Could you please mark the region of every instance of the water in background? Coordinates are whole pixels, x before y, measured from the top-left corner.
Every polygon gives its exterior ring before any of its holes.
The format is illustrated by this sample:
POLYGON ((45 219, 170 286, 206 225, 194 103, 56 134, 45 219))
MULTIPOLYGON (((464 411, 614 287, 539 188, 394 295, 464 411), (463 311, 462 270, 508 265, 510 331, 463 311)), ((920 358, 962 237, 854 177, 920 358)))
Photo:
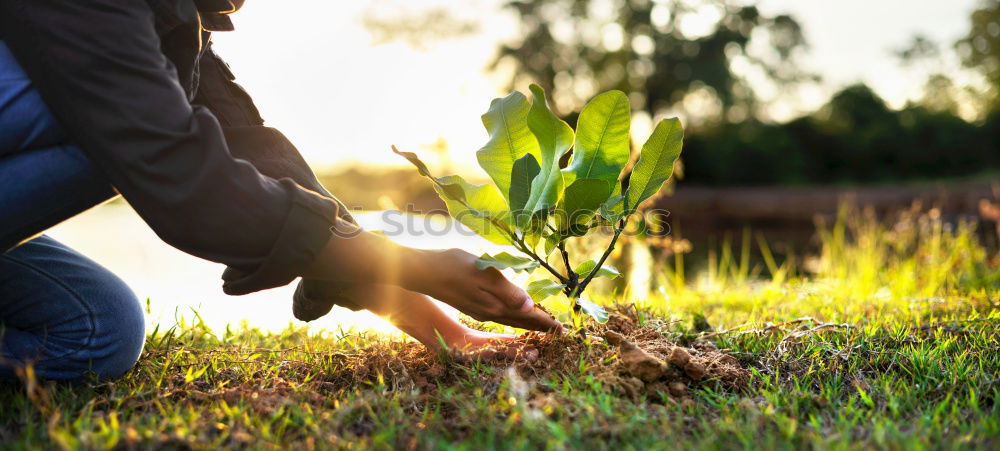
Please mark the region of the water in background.
MULTIPOLYGON (((161 329, 172 326, 182 317, 192 320, 195 310, 210 328, 217 331, 224 330, 227 324, 239 325, 243 320, 251 327, 274 332, 285 329, 291 324, 300 326, 306 324, 293 318, 291 310, 291 298, 295 284, 239 297, 227 296, 221 290, 224 266, 196 258, 164 244, 126 204, 114 203, 93 209, 50 230, 47 234, 104 265, 128 283, 141 299, 149 299, 150 311, 147 321, 150 326, 159 324, 161 329)), ((405 216, 397 212, 367 212, 354 215, 366 230, 382 230, 393 240, 412 247, 425 248, 460 247, 475 253, 496 251, 496 247, 466 230, 457 229, 453 220, 440 216, 405 216)), ((368 312, 354 312, 336 306, 331 313, 309 324, 311 329, 339 330, 352 328, 378 330, 383 332, 396 331, 387 322, 368 312)))

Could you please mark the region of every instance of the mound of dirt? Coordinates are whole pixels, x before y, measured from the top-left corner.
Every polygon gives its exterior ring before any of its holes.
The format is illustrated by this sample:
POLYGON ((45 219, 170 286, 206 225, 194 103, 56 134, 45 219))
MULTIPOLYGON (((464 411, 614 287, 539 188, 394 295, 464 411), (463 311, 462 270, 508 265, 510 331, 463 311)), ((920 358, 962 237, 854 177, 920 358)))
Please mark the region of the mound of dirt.
MULTIPOLYGON (((614 314, 607 323, 588 326, 584 334, 549 335, 532 333, 519 337, 516 344, 523 348, 531 348, 537 351, 537 357, 527 360, 500 353, 489 362, 496 366, 510 366, 522 380, 544 381, 554 374, 579 374, 583 358, 586 372, 592 375, 612 392, 636 399, 687 401, 688 388, 706 383, 731 392, 741 390, 748 384, 749 372, 737 359, 719 350, 711 342, 696 342, 690 347, 681 346, 671 341, 652 326, 640 326, 626 314, 614 314)), ((384 342, 352 353, 335 354, 330 356, 338 370, 327 375, 326 381, 331 389, 348 389, 379 381, 391 390, 415 390, 430 394, 468 377, 471 362, 451 356, 431 354, 417 343, 384 342)), ((509 371, 479 372, 485 390, 496 389, 509 371)), ((542 392, 548 390, 543 384, 537 384, 542 392)))

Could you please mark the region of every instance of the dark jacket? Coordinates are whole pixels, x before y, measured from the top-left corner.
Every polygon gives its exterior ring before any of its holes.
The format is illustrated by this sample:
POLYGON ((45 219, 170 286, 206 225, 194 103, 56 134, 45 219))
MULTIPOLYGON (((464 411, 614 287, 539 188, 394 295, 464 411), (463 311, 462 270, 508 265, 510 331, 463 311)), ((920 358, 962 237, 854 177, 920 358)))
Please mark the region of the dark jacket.
POLYGON ((225 20, 214 14, 211 22, 202 23, 194 0, 0 0, 0 39, 4 39, 68 135, 106 175, 112 184, 163 240, 187 253, 227 265, 224 288, 228 294, 241 294, 286 284, 311 265, 319 250, 332 238, 330 227, 350 216, 315 180, 298 153, 278 131, 267 128, 247 94, 233 82, 227 67, 211 52, 209 28, 225 27, 225 20))

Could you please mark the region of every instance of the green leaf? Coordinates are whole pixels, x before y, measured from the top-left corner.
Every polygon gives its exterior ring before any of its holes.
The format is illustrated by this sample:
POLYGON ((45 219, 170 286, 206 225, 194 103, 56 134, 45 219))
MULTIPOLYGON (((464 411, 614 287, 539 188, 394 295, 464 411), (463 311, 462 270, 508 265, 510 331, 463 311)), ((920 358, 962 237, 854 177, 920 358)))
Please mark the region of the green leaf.
POLYGON ((572 147, 574 140, 574 133, 571 127, 552 113, 548 106, 544 90, 537 85, 532 84, 530 88, 533 95, 533 102, 527 117, 528 127, 537 140, 541 157, 541 169, 539 174, 534 180, 531 187, 531 194, 525 209, 533 214, 546 211, 557 204, 563 188, 563 179, 559 166, 559 159, 572 147))
POLYGON ((524 235, 523 240, 530 250, 534 251, 542 237, 539 233, 528 232, 524 235))
POLYGON ((605 180, 588 178, 575 180, 566 190, 561 206, 556 217, 556 221, 560 230, 567 230, 574 226, 586 224, 598 211, 602 204, 607 200, 611 193, 611 187, 605 180))
POLYGON ((683 144, 683 128, 677 117, 659 122, 647 142, 643 145, 639 159, 634 168, 630 177, 629 186, 626 196, 629 213, 634 212, 642 202, 658 192, 665 181, 672 175, 674 164, 681 152, 683 144))
MULTIPOLYGON (((582 277, 585 277, 591 273, 596 266, 596 262, 592 260, 588 260, 577 266, 574 271, 582 277)), ((604 265, 599 269, 595 275, 595 277, 607 277, 616 278, 621 276, 621 273, 616 269, 608 265, 604 265)))
POLYGON ((494 181, 505 198, 509 196, 512 170, 515 162, 526 154, 534 154, 537 160, 541 160, 538 143, 528 127, 527 118, 530 107, 525 96, 519 92, 515 91, 505 97, 493 100, 489 109, 482 117, 482 121, 490 137, 489 141, 477 152, 477 158, 480 165, 494 181))
POLYGON ((526 290, 529 295, 534 301, 539 302, 544 300, 549 297, 559 294, 564 289, 564 285, 548 279, 544 279, 530 282, 526 290))
POLYGON ((599 95, 590 101, 581 112, 577 124, 575 150, 568 167, 562 170, 565 184, 570 184, 578 179, 593 178, 604 180, 610 185, 614 185, 629 159, 630 149, 630 110, 628 97, 622 91, 610 91, 599 95))
POLYGON ((514 163, 511 174, 511 184, 509 192, 510 208, 519 224, 521 224, 522 212, 531 194, 532 182, 539 173, 540 169, 539 165, 534 155, 530 154, 526 154, 514 163))
POLYGON ((419 174, 428 178, 435 182, 435 188, 438 192, 440 196, 446 200, 452 200, 460 202, 466 202, 464 185, 468 185, 458 176, 439 178, 432 176, 426 166, 415 153, 399 151, 393 144, 392 151, 395 153, 402 156, 417 168, 419 174))
POLYGON ((601 206, 600 211, 602 216, 612 222, 616 221, 622 217, 624 212, 624 207, 623 203, 624 197, 619 195, 620 196, 613 196, 601 206))
POLYGON ((550 234, 545 236, 544 250, 545 250, 545 257, 551 254, 553 250, 555 250, 558 244, 559 240, 558 235, 554 234, 550 234))
POLYGON ((605 309, 599 305, 581 298, 576 300, 576 304, 582 312, 590 316, 599 323, 604 323, 608 321, 609 315, 605 309))
POLYGON ((530 258, 511 255, 505 252, 492 256, 484 253, 476 262, 477 268, 481 270, 491 267, 501 270, 508 269, 512 269, 518 272, 523 271, 530 272, 539 266, 538 262, 530 258))
POLYGON ((578 237, 586 235, 589 232, 590 228, 589 224, 570 224, 566 229, 562 231, 563 235, 569 237, 578 237))
POLYGON ((453 200, 461 202, 467 202, 465 194, 465 190, 462 184, 456 183, 453 180, 446 178, 436 179, 440 184, 435 187, 439 187, 444 195, 453 200))
POLYGON ((409 152, 404 152, 400 151, 393 145, 391 147, 393 152, 403 157, 416 167, 421 176, 432 177, 426 165, 419 159, 415 153, 409 152))
POLYGON ((496 244, 506 245, 511 244, 509 237, 494 221, 499 222, 509 229, 513 229, 507 205, 502 196, 495 186, 489 184, 477 185, 469 184, 459 176, 453 175, 434 179, 441 185, 435 185, 434 189, 445 202, 450 214, 465 226, 489 241, 496 244))

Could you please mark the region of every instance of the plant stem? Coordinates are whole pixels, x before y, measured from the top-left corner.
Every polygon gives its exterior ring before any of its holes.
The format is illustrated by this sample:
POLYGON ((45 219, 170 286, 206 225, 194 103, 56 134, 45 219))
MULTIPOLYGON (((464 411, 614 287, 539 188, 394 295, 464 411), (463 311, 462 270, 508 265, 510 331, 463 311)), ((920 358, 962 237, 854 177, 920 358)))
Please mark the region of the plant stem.
POLYGON ((536 254, 533 250, 529 249, 522 239, 516 236, 516 234, 511 234, 511 236, 514 240, 515 247, 521 252, 526 254, 537 262, 544 268, 560 280, 560 282, 568 286, 570 279, 560 273, 543 259, 536 254))
POLYGON ((621 234, 624 230, 627 223, 627 217, 623 217, 619 221, 618 227, 616 227, 613 237, 608 247, 593 269, 579 284, 576 290, 575 297, 581 296, 584 290, 599 271, 608 257, 614 249, 615 245, 621 234))
MULTIPOLYGON (((487 215, 486 218, 497 227, 505 233, 519 251, 528 255, 553 275, 559 279, 562 284, 567 284, 569 279, 560 273, 543 259, 538 256, 534 251, 529 248, 522 238, 517 235, 515 231, 510 230, 507 226, 494 217, 487 215)), ((475 211, 475 209, 464 200, 460 199, 455 199, 468 209, 475 211)), ((444 186, 435 179, 431 178, 438 186, 444 186)))
POLYGON ((575 274, 573 270, 570 265, 568 254, 566 250, 564 241, 560 241, 557 246, 562 256, 563 262, 566 269, 568 275, 572 278, 575 274))
POLYGON ((572 269, 565 246, 565 241, 559 241, 557 245, 562 257, 567 273, 568 278, 569 280, 564 291, 569 296, 578 285, 579 279, 579 275, 572 269))

